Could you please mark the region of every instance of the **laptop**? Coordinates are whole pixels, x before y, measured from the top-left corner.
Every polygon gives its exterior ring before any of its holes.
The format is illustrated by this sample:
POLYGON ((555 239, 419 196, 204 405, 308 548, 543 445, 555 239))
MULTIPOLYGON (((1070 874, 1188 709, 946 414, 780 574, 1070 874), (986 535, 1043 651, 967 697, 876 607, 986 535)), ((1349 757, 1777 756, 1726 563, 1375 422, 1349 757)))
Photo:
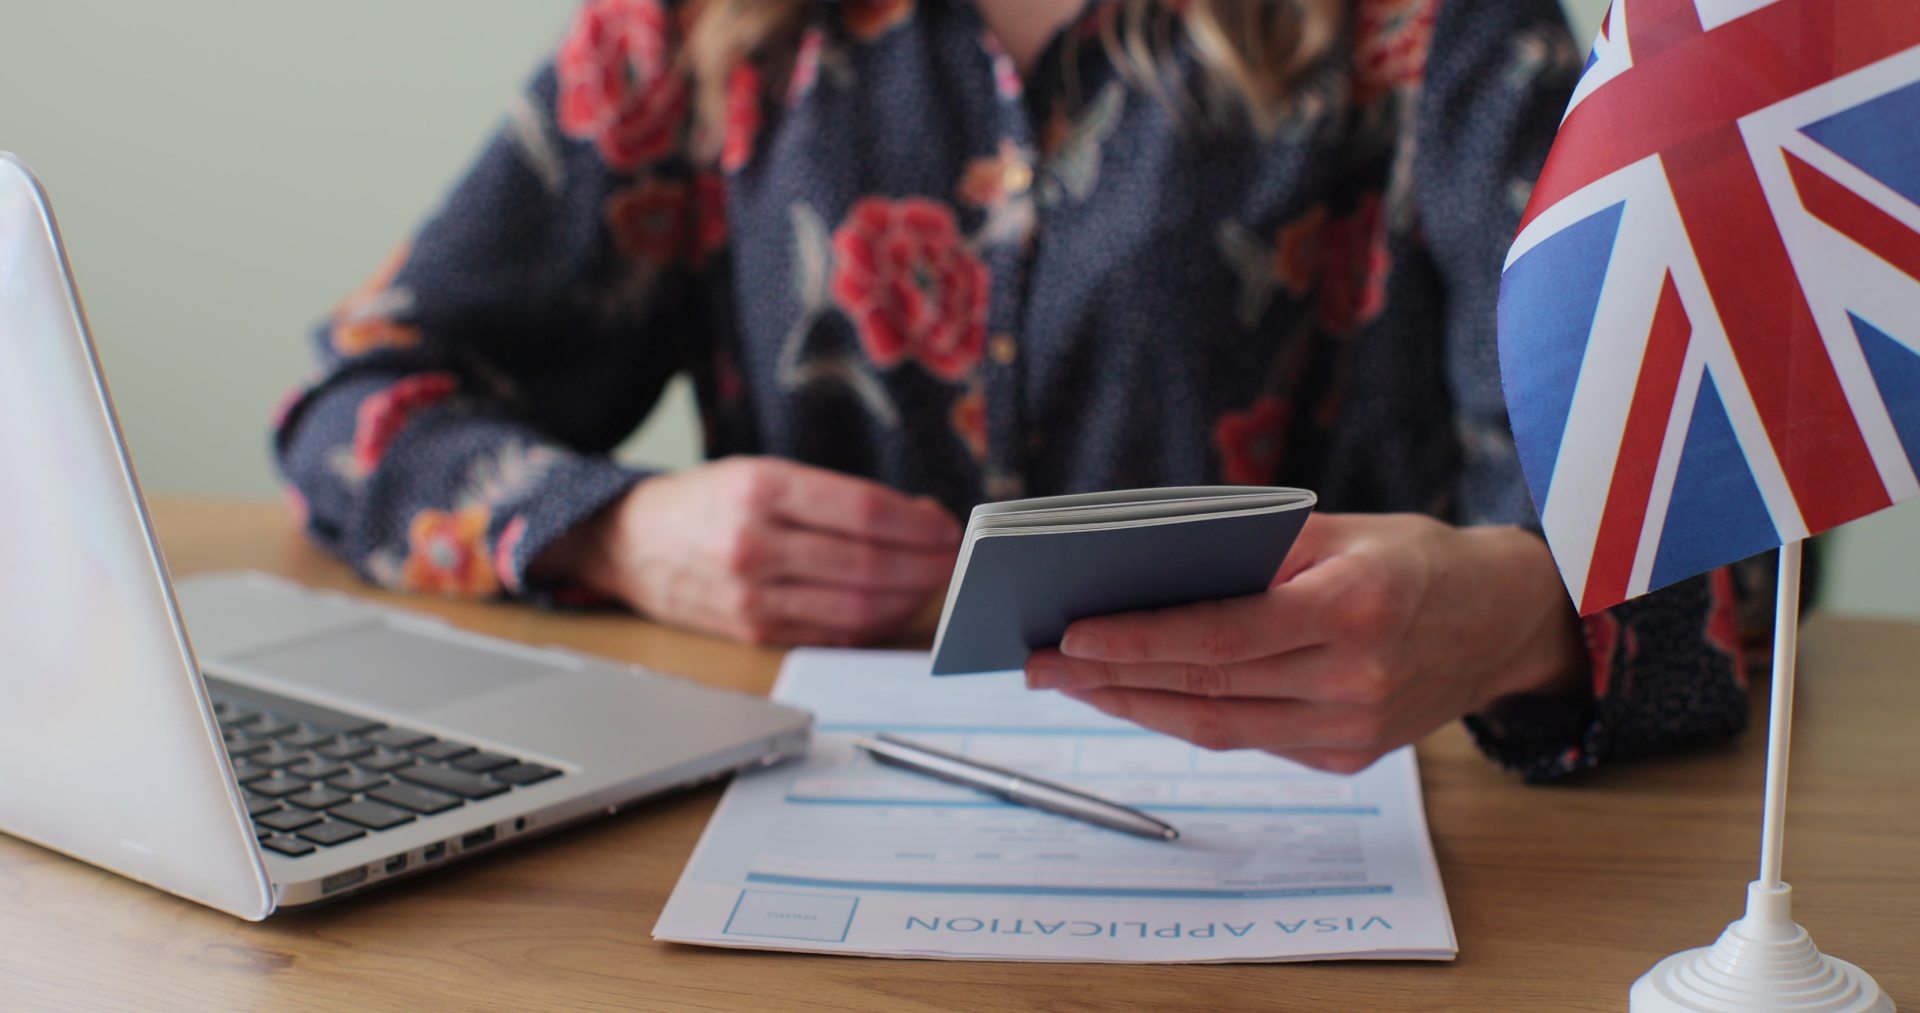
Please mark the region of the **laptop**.
POLYGON ((244 919, 339 898, 565 826, 647 797, 801 754, 811 725, 805 712, 580 654, 475 636, 438 621, 253 573, 220 573, 171 582, 145 509, 46 196, 22 162, 0 151, 0 830, 244 919))

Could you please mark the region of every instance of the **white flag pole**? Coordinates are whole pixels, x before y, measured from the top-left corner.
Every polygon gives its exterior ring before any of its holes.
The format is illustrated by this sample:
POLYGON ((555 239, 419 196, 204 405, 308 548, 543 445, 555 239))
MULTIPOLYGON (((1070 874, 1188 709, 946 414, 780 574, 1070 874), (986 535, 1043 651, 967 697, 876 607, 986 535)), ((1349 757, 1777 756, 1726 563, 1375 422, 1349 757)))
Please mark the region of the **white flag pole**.
POLYGON ((1821 953, 1791 915, 1791 887, 1781 879, 1785 806, 1797 643, 1802 542, 1797 539, 1780 547, 1766 775, 1759 879, 1749 884, 1745 917, 1730 923, 1714 945, 1669 955, 1634 983, 1629 994, 1631 1011, 1701 1011, 1769 1009, 1835 1013, 1894 1013, 1894 1004, 1872 978, 1851 963, 1821 953))
POLYGON ((1783 889, 1782 874, 1784 816, 1797 653, 1797 641, 1803 543, 1797 539, 1780 547, 1775 613, 1768 748, 1759 885, 1766 890, 1783 889))

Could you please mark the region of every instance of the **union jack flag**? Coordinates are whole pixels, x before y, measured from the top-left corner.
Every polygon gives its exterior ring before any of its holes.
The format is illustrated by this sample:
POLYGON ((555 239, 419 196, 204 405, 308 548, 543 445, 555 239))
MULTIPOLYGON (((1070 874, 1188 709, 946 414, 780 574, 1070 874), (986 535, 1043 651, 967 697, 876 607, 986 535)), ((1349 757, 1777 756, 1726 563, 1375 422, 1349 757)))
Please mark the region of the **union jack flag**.
POLYGON ((1582 615, 1850 520, 1920 493, 1920 34, 1920 0, 1614 0, 1529 205, 1504 271, 1499 311, 1502 374, 1518 450, 1549 543, 1582 615))

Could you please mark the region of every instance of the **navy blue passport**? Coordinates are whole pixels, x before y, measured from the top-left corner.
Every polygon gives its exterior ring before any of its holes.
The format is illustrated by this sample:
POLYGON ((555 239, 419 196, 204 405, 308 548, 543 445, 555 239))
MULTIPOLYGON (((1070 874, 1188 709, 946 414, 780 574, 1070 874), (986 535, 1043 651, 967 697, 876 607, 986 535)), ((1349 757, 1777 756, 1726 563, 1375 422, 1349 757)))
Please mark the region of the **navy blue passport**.
POLYGON ((1259 593, 1268 587, 1316 501, 1306 490, 1259 487, 1180 487, 1050 497, 981 505, 971 515, 934 644, 932 671, 936 676, 1020 669, 1033 649, 1055 646, 1069 623, 1089 616, 1172 606, 1259 593))

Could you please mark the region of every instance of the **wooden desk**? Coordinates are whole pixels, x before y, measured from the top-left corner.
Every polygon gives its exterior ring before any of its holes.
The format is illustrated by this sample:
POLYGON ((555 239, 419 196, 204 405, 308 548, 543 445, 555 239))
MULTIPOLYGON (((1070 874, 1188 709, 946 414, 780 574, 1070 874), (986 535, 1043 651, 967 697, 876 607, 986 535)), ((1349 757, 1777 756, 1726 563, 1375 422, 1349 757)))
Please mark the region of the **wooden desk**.
MULTIPOLYGON (((1764 743, 1764 722, 1734 745, 1605 772, 1556 788, 1526 788, 1484 763, 1456 727, 1420 744, 1428 811, 1461 949, 1456 963, 1080 966, 899 961, 710 950, 653 943, 648 934, 720 791, 703 789, 321 910, 248 925, 11 839, 0 837, 0 1008, 504 1008, 607 1007, 684 1009, 1233 1008, 1620 1010, 1630 983, 1663 954, 1708 943, 1741 911, 1746 883, 1756 875, 1764 743)), ((1825 950, 1863 966, 1906 1007, 1920 1006, 1920 792, 1920 681, 1909 668, 1920 655, 1920 627, 1824 619, 1805 632, 1786 859, 1798 919, 1825 950)), ((625 618, 541 615, 527 609, 403 600, 467 627, 624 658, 725 686, 765 691, 777 667, 778 653, 718 643, 625 618)), ((341 567, 305 545, 274 506, 165 500, 154 511, 175 572, 252 566, 325 587, 366 590, 341 567)))

